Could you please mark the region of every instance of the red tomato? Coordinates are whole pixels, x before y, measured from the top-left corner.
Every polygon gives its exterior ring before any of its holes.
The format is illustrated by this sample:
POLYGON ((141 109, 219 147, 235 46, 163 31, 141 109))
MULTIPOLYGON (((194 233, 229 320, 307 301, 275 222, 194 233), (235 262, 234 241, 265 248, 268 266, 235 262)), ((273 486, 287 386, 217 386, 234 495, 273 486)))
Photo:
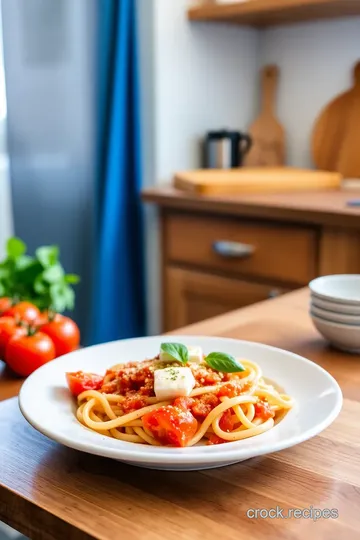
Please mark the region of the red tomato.
POLYGON ((223 413, 219 423, 219 427, 225 432, 229 432, 233 431, 235 424, 239 422, 238 421, 235 415, 234 416, 229 408, 228 410, 227 410, 223 413))
POLYGON ((98 390, 102 387, 103 381, 103 377, 99 375, 90 373, 85 373, 82 371, 77 371, 79 372, 67 373, 66 374, 67 383, 71 393, 76 397, 83 392, 87 390, 98 390))
POLYGON ((11 317, 6 317, 4 316, 0 318, 0 359, 5 359, 5 353, 6 347, 9 341, 13 336, 18 335, 25 335, 26 331, 24 327, 20 326, 16 323, 15 319, 11 317))
POLYGON ((40 312, 40 314, 37 319, 36 318, 35 324, 38 328, 42 328, 41 327, 49 322, 49 315, 48 311, 42 311, 44 312, 40 312))
POLYGON ((73 351, 79 348, 80 342, 80 332, 78 327, 73 320, 57 313, 54 318, 51 319, 46 323, 41 326, 41 331, 49 336, 52 340, 55 346, 56 354, 57 357, 73 351))
POLYGON ((20 321, 26 322, 30 324, 35 322, 39 318, 40 312, 37 307, 29 302, 24 301, 18 303, 11 307, 2 314, 5 316, 9 316, 14 318, 20 321))
POLYGON ((9 309, 11 308, 12 302, 10 298, 6 297, 2 297, 1 299, 0 297, 0 316, 9 309))
POLYGON ((37 332, 31 335, 27 334, 13 337, 8 342, 5 353, 5 359, 11 369, 20 376, 28 376, 39 367, 55 358, 55 348, 53 342, 47 335, 41 332, 37 332))
POLYGON ((189 410, 173 405, 166 405, 147 414, 143 417, 144 426, 149 430, 158 441, 164 445, 183 447, 187 446, 196 433, 198 425, 197 421, 189 410))
POLYGON ((259 417, 263 419, 264 420, 268 420, 269 418, 273 418, 275 415, 274 411, 271 410, 269 403, 268 403, 264 401, 259 401, 259 402, 255 404, 255 417, 259 417))

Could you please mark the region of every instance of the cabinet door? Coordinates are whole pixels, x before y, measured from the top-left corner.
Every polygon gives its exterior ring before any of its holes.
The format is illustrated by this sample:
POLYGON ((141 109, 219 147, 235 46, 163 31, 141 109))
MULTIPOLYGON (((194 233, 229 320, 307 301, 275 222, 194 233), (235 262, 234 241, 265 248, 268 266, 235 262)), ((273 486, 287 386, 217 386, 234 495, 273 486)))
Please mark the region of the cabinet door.
POLYGON ((200 272, 168 266, 165 271, 166 283, 164 301, 164 318, 163 325, 164 331, 168 331, 219 315, 232 310, 270 298, 288 291, 275 286, 267 285, 200 272))

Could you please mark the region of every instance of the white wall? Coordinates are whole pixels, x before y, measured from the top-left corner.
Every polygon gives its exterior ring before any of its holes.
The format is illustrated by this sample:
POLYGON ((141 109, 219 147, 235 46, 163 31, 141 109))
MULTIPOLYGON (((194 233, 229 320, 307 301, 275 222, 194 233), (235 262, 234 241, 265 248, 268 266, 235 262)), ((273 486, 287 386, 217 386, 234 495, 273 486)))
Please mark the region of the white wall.
MULTIPOLYGON (((245 129, 255 111, 254 89, 257 70, 259 35, 256 30, 216 24, 190 23, 186 17, 187 0, 139 0, 142 74, 143 125, 145 185, 169 182, 176 170, 195 168, 200 165, 200 140, 208 130, 225 128, 245 129)), ((160 299, 159 266, 157 258, 159 254, 157 220, 153 210, 147 212, 147 235, 148 307, 149 333, 159 332, 160 299)))
POLYGON ((155 59, 156 139, 156 182, 167 182, 176 170, 200 166, 199 142, 207 130, 225 127, 244 130, 254 113, 254 105, 253 92, 256 74, 258 31, 234 26, 204 23, 190 23, 186 17, 187 0, 156 0, 154 16, 155 59))
POLYGON ((281 70, 281 76, 278 100, 278 116, 286 128, 288 143, 288 161, 291 165, 308 167, 312 165, 310 150, 311 130, 320 110, 336 95, 349 87, 352 79, 352 68, 355 62, 360 59, 360 17, 330 21, 326 21, 272 28, 264 31, 261 36, 260 64, 277 63, 281 70))

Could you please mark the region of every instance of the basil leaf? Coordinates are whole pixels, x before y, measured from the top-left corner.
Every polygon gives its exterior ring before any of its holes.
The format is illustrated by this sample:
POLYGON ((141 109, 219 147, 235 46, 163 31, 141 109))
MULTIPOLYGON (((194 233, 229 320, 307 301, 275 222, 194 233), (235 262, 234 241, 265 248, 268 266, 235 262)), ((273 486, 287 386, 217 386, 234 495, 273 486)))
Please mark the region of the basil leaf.
POLYGON ((26 252, 26 245, 23 241, 16 237, 12 237, 7 241, 6 248, 7 254, 9 258, 14 259, 18 258, 26 252))
POLYGON ((161 352, 166 353, 170 358, 170 359, 178 361, 184 364, 188 363, 189 355, 188 350, 186 346, 182 344, 178 343, 162 343, 160 348, 161 352))
POLYGON ((74 274, 66 274, 65 277, 65 282, 69 284, 77 284, 80 282, 80 278, 78 275, 74 274))
POLYGON ((49 289, 49 284, 43 281, 42 275, 40 275, 36 277, 33 287, 35 292, 40 295, 43 295, 47 293, 49 289))
POLYGON ((44 270, 42 276, 45 281, 51 284, 58 282, 62 280, 64 276, 64 271, 62 267, 58 262, 54 265, 49 267, 44 270))
POLYGON ((54 245, 55 246, 44 246, 37 249, 35 253, 38 260, 44 268, 47 268, 54 265, 58 262, 59 250, 58 246, 54 245))
POLYGON ((213 352, 204 358, 206 362, 213 370, 221 371, 227 373, 232 373, 245 371, 245 368, 232 356, 228 354, 224 353, 213 352))

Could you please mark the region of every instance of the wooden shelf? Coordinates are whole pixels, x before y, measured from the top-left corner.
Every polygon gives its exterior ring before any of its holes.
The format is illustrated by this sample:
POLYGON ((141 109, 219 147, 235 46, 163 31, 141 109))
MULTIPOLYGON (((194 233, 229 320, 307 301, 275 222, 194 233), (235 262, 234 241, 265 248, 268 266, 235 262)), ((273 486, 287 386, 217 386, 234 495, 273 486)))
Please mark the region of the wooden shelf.
POLYGON ((209 4, 196 6, 189 9, 188 14, 189 19, 195 21, 203 21, 226 22, 259 27, 264 27, 279 24, 285 24, 320 19, 336 18, 354 15, 360 15, 360 0, 248 0, 246 1, 230 4, 209 4))

